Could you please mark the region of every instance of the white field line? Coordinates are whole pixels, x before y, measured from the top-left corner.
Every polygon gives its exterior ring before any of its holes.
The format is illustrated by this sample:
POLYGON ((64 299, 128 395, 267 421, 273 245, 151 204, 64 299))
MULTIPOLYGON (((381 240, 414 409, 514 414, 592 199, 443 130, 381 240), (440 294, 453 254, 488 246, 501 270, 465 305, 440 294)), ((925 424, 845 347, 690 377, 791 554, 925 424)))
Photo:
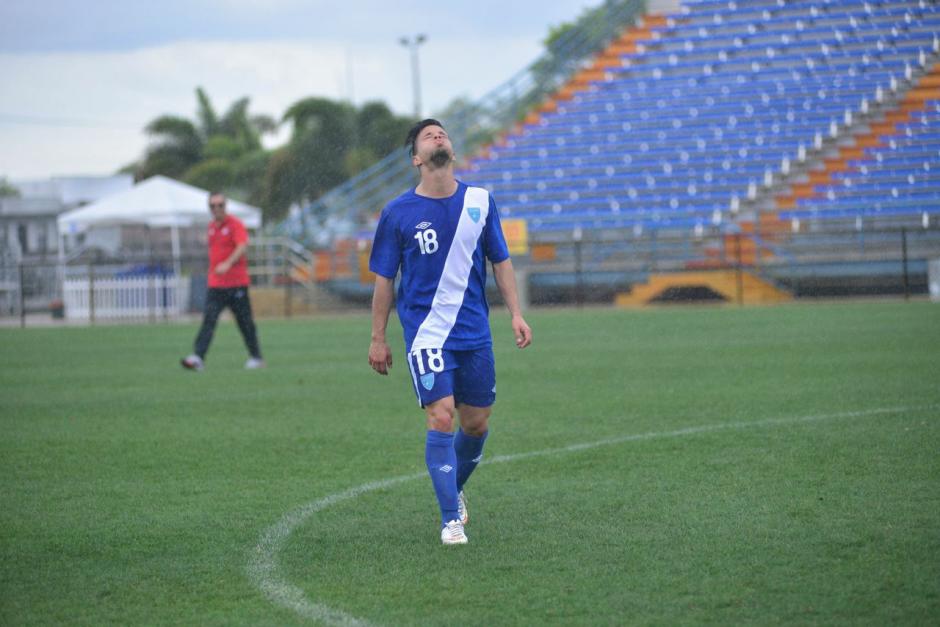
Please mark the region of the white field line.
MULTIPOLYGON (((247 568, 249 579, 271 602, 294 612, 302 617, 331 625, 366 626, 368 622, 341 611, 307 599, 303 590, 283 578, 279 573, 277 556, 289 536, 315 513, 342 502, 354 499, 366 493, 390 487, 427 476, 426 471, 367 483, 310 502, 283 515, 278 522, 264 530, 257 544, 250 552, 247 568)), ((767 426, 800 424, 827 420, 859 418, 883 414, 894 414, 940 408, 940 406, 893 407, 797 417, 774 418, 748 422, 730 422, 666 431, 628 435, 562 447, 494 457, 484 460, 484 464, 503 463, 538 457, 581 451, 608 445, 637 441, 677 437, 727 430, 767 426)))

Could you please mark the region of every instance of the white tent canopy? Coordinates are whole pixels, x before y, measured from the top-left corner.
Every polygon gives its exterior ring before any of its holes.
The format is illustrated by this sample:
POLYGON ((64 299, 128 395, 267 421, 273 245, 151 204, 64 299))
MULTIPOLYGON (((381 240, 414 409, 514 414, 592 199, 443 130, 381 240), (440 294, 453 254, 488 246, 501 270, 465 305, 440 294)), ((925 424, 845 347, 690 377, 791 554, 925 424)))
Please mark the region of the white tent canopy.
MULTIPOLYGON (((107 196, 98 201, 77 209, 63 213, 58 218, 59 234, 80 232, 94 226, 110 226, 128 224, 139 224, 155 227, 187 227, 197 224, 207 224, 212 217, 208 207, 209 192, 159 175, 139 183, 130 189, 107 196)), ((242 220, 247 228, 254 229, 261 225, 261 212, 258 208, 230 199, 226 211, 242 220)))
MULTIPOLYGON (((179 229, 201 224, 208 224, 212 217, 207 203, 210 192, 157 174, 129 189, 105 197, 96 202, 62 214, 58 218, 60 267, 64 262, 63 236, 68 233, 79 233, 96 226, 142 225, 169 228, 171 232, 175 274, 179 277, 180 265, 180 248, 179 229)), ((236 216, 251 230, 261 226, 261 210, 255 207, 229 199, 227 203, 227 213, 236 216)))

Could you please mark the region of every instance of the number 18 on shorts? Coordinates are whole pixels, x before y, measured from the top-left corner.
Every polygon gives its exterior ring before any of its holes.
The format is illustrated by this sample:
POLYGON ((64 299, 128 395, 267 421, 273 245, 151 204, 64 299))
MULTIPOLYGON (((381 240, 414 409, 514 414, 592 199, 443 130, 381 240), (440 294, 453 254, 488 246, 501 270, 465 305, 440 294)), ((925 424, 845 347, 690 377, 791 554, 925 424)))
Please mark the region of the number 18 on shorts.
POLYGON ((415 350, 408 354, 409 366, 419 404, 423 407, 442 398, 453 395, 457 404, 465 404, 478 407, 490 407, 495 401, 495 364, 491 345, 481 349, 466 351, 455 351, 440 349, 423 349, 415 350))

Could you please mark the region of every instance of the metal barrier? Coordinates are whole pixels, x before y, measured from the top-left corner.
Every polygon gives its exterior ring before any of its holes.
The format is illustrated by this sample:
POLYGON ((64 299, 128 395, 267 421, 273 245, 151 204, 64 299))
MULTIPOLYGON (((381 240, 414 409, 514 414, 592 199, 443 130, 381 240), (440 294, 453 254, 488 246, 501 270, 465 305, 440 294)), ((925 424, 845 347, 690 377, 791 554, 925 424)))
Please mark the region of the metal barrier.
MULTIPOLYGON (((46 259, 15 261, 0 258, 0 325, 30 325, 55 323, 88 324, 137 321, 142 322, 168 321, 201 314, 207 289, 208 258, 202 253, 176 259, 148 254, 98 261, 75 261, 65 264, 46 259), (175 266, 181 269, 180 276, 173 273, 175 266)), ((289 239, 258 236, 252 239, 248 254, 253 308, 262 316, 289 316, 329 310, 338 311, 350 307, 317 284, 315 259, 311 253, 289 239)))
MULTIPOLYGON (((747 271, 784 289, 797 298, 832 297, 866 295, 928 296, 928 261, 940 259, 940 227, 840 228, 794 232, 776 230, 745 232, 718 228, 679 230, 604 229, 531 235, 526 253, 514 255, 514 263, 531 305, 609 303, 657 275, 695 271, 747 271)), ((164 321, 202 312, 207 264, 205 256, 182 259, 183 276, 146 269, 172 267, 171 260, 151 257, 118 263, 89 263, 60 267, 54 263, 0 264, 3 291, 0 323, 13 324, 36 324, 59 320, 87 324, 103 321, 164 321)), ((261 316, 283 317, 328 311, 368 310, 372 276, 368 271, 369 239, 347 240, 341 248, 311 254, 291 240, 259 237, 254 240, 249 255, 253 305, 261 316)))

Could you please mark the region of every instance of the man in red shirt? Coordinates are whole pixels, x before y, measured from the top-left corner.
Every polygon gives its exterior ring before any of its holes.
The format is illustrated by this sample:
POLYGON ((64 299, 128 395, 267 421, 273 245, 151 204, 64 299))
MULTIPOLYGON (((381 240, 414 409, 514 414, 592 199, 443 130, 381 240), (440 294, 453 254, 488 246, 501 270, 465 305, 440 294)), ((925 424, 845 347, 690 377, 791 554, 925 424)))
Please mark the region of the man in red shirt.
POLYGON ((248 292, 250 281, 247 269, 248 234, 243 224, 237 217, 226 214, 226 198, 222 193, 214 192, 209 195, 209 205, 213 218, 208 227, 209 266, 208 279, 208 290, 203 321, 194 345, 194 353, 181 360, 182 367, 192 370, 201 370, 220 314, 225 307, 229 307, 234 315, 250 356, 245 365, 246 370, 264 367, 251 310, 248 292))

